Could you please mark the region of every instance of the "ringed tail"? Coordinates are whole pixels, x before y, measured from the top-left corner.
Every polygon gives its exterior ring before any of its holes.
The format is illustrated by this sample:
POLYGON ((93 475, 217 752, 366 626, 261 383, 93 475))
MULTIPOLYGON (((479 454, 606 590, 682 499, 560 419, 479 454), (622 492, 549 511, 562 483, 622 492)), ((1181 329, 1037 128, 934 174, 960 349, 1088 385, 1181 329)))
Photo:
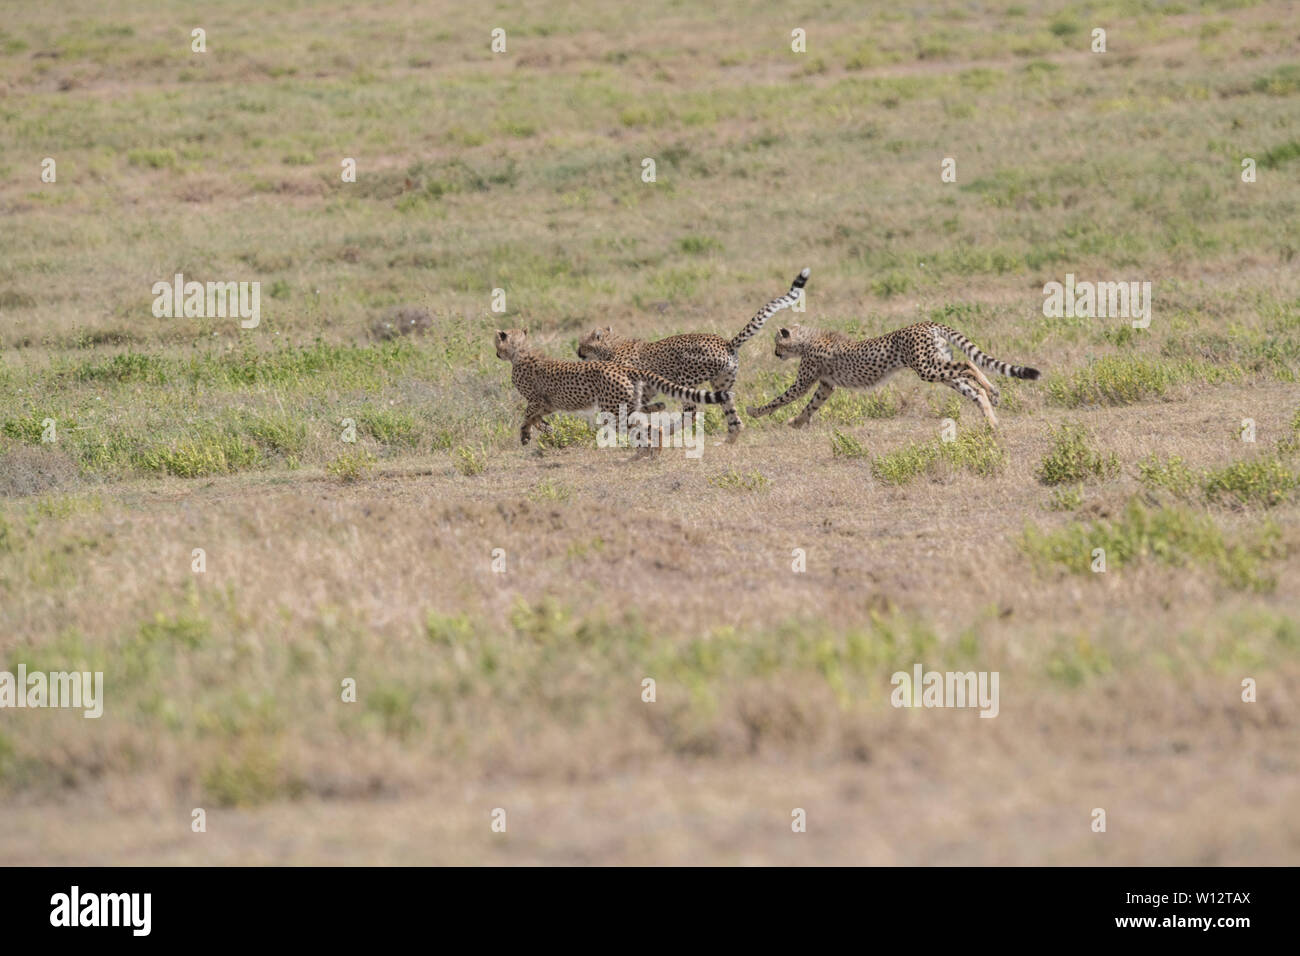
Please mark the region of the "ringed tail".
POLYGON ((937 329, 944 338, 960 349, 978 366, 1005 376, 1032 380, 1040 378, 1040 371, 1031 367, 1011 364, 994 358, 984 353, 962 334, 947 326, 938 326, 937 329))
POLYGON ((801 293, 810 275, 810 269, 805 267, 794 280, 788 293, 768 302, 730 342, 729 347, 732 352, 736 352, 746 341, 758 333, 770 317, 776 313, 797 303, 801 293))
MULTIPOLYGON (((725 404, 730 398, 730 393, 725 391, 712 391, 686 388, 656 374, 639 370, 635 373, 644 381, 655 387, 656 390, 677 399, 696 404, 725 404)), ((640 397, 639 384, 638 386, 638 398, 640 397)))

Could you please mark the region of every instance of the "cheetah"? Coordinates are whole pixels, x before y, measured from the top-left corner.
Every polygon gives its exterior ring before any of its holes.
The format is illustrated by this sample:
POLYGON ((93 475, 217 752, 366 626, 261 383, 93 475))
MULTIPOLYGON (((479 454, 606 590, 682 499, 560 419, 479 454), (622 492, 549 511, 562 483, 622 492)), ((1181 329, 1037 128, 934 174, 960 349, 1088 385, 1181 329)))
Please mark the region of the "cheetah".
POLYGON ((512 363, 512 383, 528 402, 520 433, 521 445, 529 445, 532 428, 548 431, 550 426, 543 419, 554 411, 586 411, 594 409, 618 415, 621 405, 631 412, 660 410, 663 405, 647 406, 644 401, 650 389, 695 404, 719 404, 732 401, 730 392, 687 389, 655 373, 614 362, 565 361, 538 354, 527 343, 527 329, 497 330, 495 342, 497 357, 512 363))
MULTIPOLYGON (((735 385, 738 366, 738 353, 741 346, 760 331, 767 320, 774 314, 797 303, 810 273, 806 267, 795 279, 788 293, 768 302, 730 342, 717 335, 706 333, 683 334, 651 342, 616 335, 610 326, 595 329, 582 338, 577 348, 577 355, 584 360, 613 361, 653 372, 672 381, 691 387, 708 381, 721 392, 729 392, 735 385)), ((734 442, 743 427, 732 400, 723 403, 728 429, 728 442, 734 442)), ((694 404, 685 404, 682 411, 694 413, 694 404)), ((647 389, 647 400, 654 395, 647 389)))
POLYGON ((998 424, 991 407, 999 403, 999 392, 984 375, 980 368, 1015 378, 1036 379, 1041 375, 1037 369, 1002 362, 980 351, 969 339, 950 327, 930 322, 923 322, 874 338, 856 342, 842 333, 795 326, 779 329, 775 335, 775 355, 781 359, 799 357, 800 363, 795 383, 776 399, 760 407, 748 407, 749 416, 763 416, 800 398, 815 384, 819 385, 809 404, 788 424, 796 428, 804 427, 836 387, 864 388, 877 384, 902 367, 912 368, 922 380, 945 384, 978 404, 991 427, 998 424), (957 346, 971 360, 963 363, 954 362, 949 343, 957 346))

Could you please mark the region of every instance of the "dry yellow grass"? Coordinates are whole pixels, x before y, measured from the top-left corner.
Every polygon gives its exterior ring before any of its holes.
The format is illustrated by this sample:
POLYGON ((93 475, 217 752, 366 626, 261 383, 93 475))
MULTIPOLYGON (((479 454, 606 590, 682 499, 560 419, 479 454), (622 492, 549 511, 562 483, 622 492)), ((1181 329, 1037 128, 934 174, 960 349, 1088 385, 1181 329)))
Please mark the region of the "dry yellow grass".
MULTIPOLYGON (((99 510, 73 510, 3 560, 6 578, 50 583, 8 595, 13 645, 46 645, 71 632, 108 655, 108 713, 101 726, 52 712, 23 727, 8 858, 20 861, 497 862, 1287 862, 1295 853, 1295 651, 1300 562, 1276 561, 1276 590, 1263 596, 1226 587, 1211 567, 1165 568, 1151 562, 1084 577, 1037 569, 1013 543, 1023 520, 1059 525, 1031 468, 1050 447, 1047 420, 1007 416, 1004 473, 888 488, 872 482, 864 464, 832 461, 825 434, 750 434, 744 444, 632 467, 623 452, 576 448, 512 454, 469 479, 438 455, 348 486, 319 475, 126 483, 99 510), (918 660, 930 667, 1000 671, 1001 715, 982 721, 971 711, 896 711, 888 706, 889 674, 918 660), (194 645, 173 652, 140 647, 139 629, 157 614, 200 631, 194 645), (707 478, 729 468, 769 479, 763 492, 718 489, 707 478), (510 838, 493 845, 488 813, 500 805, 510 813, 510 838), (788 831, 790 809, 804 806, 813 822, 806 845, 788 831), (539 483, 560 480, 569 492, 563 501, 531 501, 539 483), (210 807, 209 834, 188 834, 188 810, 210 807), (1111 814, 1107 835, 1087 830, 1093 806, 1111 814), (1240 680, 1259 680, 1260 703, 1240 703, 1240 680), (867 662, 847 652, 853 634, 869 634, 867 662), (356 677, 360 703, 341 703, 339 682, 356 677), (640 701, 644 676, 658 679, 657 702, 640 701), (206 573, 191 572, 191 548, 207 551, 206 573), (790 571, 794 547, 807 550, 807 573, 790 571), (115 653, 144 676, 114 675, 115 653), (492 571, 492 549, 505 549, 507 573, 492 571)), ((1172 450, 1201 465, 1221 461, 1225 445, 1200 426, 1243 396, 1163 406, 1164 426, 1185 438, 1152 449, 1146 421, 1128 411, 1096 414, 1094 425, 1126 462, 1149 450, 1172 450)), ((1131 474, 1085 492, 1087 513, 1111 515, 1140 487, 1131 474)), ((1263 431, 1286 424, 1292 396, 1275 387, 1250 396, 1263 431)), ((871 445, 895 446, 931 423, 895 418, 863 432, 871 445)), ((1299 548, 1292 504, 1281 515, 1288 554, 1299 548)), ((1218 517, 1229 530, 1259 518, 1226 511, 1218 517)))

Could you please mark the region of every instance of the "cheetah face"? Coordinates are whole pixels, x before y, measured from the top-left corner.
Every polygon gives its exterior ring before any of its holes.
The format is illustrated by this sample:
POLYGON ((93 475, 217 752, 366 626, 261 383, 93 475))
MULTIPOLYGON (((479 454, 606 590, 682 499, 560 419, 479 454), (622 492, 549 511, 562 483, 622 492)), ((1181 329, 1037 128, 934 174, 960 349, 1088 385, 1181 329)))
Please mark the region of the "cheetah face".
POLYGON ((610 340, 612 335, 612 327, 607 327, 594 329, 581 339, 577 347, 578 357, 583 360, 609 361, 614 358, 614 351, 610 340))
POLYGON ((800 327, 796 325, 792 328, 779 328, 775 335, 775 349, 774 353, 777 358, 782 360, 793 357, 798 357, 799 353, 798 348, 800 327))
POLYGON ((525 346, 528 329, 512 329, 510 330, 497 330, 495 340, 496 351, 498 358, 506 360, 513 361, 525 346))

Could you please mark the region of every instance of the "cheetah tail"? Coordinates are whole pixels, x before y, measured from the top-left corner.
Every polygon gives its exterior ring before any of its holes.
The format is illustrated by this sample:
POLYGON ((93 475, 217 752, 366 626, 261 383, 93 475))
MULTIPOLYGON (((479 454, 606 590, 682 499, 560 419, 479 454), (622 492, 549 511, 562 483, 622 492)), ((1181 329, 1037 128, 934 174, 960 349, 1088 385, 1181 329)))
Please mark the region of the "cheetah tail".
POLYGON ((729 343, 730 350, 734 353, 748 340, 759 332, 769 318, 777 312, 796 304, 810 274, 810 268, 804 268, 794 281, 788 293, 768 302, 729 343))
MULTIPOLYGON (((686 388, 654 373, 638 370, 636 374, 642 377, 642 381, 647 382, 660 392, 688 403, 697 404, 725 404, 731 397, 731 393, 726 391, 712 391, 686 388)), ((638 387, 638 397, 640 393, 640 381, 638 387)))
POLYGON ((943 337, 960 349, 978 366, 1005 376, 1031 380, 1040 378, 1040 371, 1031 367, 1016 365, 1001 361, 984 353, 962 334, 947 326, 938 326, 937 329, 943 337))

